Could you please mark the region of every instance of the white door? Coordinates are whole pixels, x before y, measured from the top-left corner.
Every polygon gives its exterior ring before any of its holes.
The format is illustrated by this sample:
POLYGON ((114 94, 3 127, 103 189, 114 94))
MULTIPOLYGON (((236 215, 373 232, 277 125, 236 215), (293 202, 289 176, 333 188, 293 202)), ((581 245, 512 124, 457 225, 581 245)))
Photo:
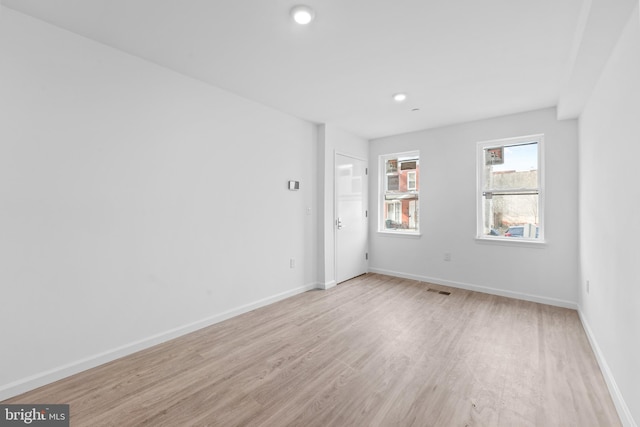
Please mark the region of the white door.
POLYGON ((336 179, 336 218, 335 222, 336 238, 336 282, 339 283, 360 275, 367 272, 367 179, 364 160, 359 159, 336 153, 335 169, 336 179))

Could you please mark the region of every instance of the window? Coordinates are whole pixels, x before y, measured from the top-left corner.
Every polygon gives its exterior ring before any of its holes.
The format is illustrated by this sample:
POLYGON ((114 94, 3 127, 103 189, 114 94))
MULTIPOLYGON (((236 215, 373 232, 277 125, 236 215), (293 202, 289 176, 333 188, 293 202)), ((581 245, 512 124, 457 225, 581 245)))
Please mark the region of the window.
POLYGON ((416 178, 417 172, 415 171, 411 171, 407 172, 407 189, 410 190, 416 190, 417 188, 417 183, 416 178))
POLYGON ((419 229, 418 213, 419 209, 419 152, 398 153, 380 156, 381 219, 380 231, 388 231, 412 233, 417 233, 419 229))
POLYGON ((524 240, 537 241, 543 240, 543 164, 543 135, 533 136, 492 141, 478 143, 477 155, 478 161, 478 238, 512 241, 524 240))

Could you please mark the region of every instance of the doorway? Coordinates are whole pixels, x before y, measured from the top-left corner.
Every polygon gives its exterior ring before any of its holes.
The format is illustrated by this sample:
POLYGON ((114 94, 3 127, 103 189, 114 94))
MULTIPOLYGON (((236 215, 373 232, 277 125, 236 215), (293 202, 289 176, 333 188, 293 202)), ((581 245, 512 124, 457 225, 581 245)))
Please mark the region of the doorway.
POLYGON ((367 170, 365 160, 347 155, 335 153, 335 243, 336 247, 335 254, 336 283, 340 283, 367 272, 368 221, 367 202, 367 170))

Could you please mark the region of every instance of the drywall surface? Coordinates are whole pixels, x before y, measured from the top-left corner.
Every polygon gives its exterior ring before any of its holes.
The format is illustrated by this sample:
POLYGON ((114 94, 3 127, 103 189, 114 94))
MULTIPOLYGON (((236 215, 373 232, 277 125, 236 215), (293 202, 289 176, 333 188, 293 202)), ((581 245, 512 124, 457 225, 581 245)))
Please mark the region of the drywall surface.
POLYGON ((640 352, 640 254, 637 238, 640 234, 640 191, 638 175, 638 160, 640 156, 640 79, 640 20, 637 8, 630 18, 579 120, 580 140, 579 153, 580 181, 580 268, 582 283, 580 290, 580 304, 583 320, 587 323, 605 361, 605 376, 617 386, 619 411, 627 423, 640 422, 640 364, 637 359, 640 352), (626 407, 620 408, 622 399, 625 403, 626 407))
POLYGON ((0 313, 0 393, 3 397, 76 370, 263 304, 317 286, 316 167, 316 126, 249 101, 4 8, 0 30, 0 243, 2 306, 0 313), (301 181, 300 191, 288 191, 287 180, 301 181))
POLYGON ((370 234, 370 271, 377 271, 510 296, 572 307, 577 303, 578 268, 577 205, 577 121, 557 121, 554 108, 530 112, 373 140, 370 147, 370 234), (545 135, 545 168, 546 191, 545 224, 546 244, 534 246, 476 241, 476 142, 537 134, 545 135), (380 209, 379 155, 414 150, 420 150, 420 238, 378 233, 380 209), (451 253, 451 261, 444 261, 444 253, 451 253))

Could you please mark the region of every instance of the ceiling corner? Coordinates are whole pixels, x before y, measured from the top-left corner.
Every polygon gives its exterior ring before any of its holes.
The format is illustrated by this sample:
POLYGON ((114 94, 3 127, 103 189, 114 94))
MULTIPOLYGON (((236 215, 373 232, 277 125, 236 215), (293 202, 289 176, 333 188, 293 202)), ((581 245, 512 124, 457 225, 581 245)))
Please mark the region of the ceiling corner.
POLYGON ((568 59, 563 86, 560 91, 557 108, 558 120, 571 119, 579 117, 600 77, 617 42, 624 27, 635 8, 637 0, 621 0, 614 2, 607 0, 583 0, 583 4, 572 49, 572 53, 568 59))

